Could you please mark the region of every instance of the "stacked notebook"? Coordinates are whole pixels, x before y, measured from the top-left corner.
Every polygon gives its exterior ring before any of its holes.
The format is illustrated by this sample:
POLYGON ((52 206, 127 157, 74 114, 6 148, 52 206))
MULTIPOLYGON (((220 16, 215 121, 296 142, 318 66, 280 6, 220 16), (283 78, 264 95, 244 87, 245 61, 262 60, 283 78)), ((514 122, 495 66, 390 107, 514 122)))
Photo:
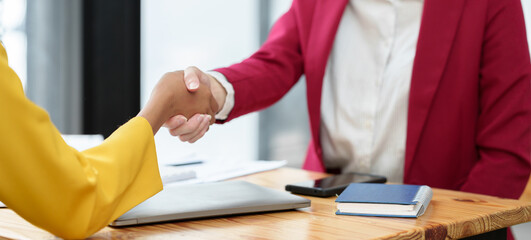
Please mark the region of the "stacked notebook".
POLYGON ((368 183, 351 183, 339 196, 336 200, 338 210, 335 214, 342 215, 380 216, 393 217, 419 217, 424 213, 431 200, 433 193, 430 187, 423 185, 395 185, 368 183))

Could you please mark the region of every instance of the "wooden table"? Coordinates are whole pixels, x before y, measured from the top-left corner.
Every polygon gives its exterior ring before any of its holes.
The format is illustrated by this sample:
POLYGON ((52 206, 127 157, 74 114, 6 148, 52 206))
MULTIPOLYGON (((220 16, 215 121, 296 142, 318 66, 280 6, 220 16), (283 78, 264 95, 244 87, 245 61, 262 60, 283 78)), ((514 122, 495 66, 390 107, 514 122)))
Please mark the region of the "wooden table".
MULTIPOLYGON (((326 198, 308 197, 312 202, 312 207, 293 211, 287 211, 178 222, 122 228, 106 228, 93 235, 92 239, 107 239, 111 238, 128 239, 132 238, 165 239, 285 239, 293 240, 300 239, 442 239, 461 238, 501 229, 517 224, 531 221, 531 202, 520 201, 468 193, 438 189, 433 189, 434 196, 424 215, 416 219, 404 218, 341 216, 335 215, 335 197, 326 198)), ((280 169, 238 178, 239 179, 282 190, 285 184, 327 176, 324 174, 288 168, 280 169)), ((0 237, 39 239, 53 239, 52 235, 29 224, 9 209, 0 209, 0 237)))

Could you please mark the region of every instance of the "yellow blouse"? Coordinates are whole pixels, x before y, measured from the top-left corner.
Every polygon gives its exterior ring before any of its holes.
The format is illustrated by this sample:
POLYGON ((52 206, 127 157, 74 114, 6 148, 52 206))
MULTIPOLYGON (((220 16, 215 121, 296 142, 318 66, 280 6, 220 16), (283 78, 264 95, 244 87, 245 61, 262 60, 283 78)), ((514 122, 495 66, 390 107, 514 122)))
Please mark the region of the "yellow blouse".
POLYGON ((80 152, 67 145, 45 111, 25 97, 20 80, 14 71, 8 65, 7 56, 4 46, 0 47, 0 201, 31 223, 63 238, 83 238, 93 234, 133 207, 162 189, 162 183, 159 174, 152 130, 149 124, 144 118, 138 117, 132 119, 117 130, 99 146, 80 152))

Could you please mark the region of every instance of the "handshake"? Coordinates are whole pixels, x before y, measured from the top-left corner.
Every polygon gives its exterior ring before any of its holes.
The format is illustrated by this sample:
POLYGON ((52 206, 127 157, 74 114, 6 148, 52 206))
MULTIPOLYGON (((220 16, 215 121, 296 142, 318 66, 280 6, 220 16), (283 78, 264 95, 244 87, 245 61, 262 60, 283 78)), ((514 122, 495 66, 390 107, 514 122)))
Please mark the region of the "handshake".
POLYGON ((166 73, 159 81, 154 88, 146 105, 138 114, 149 122, 155 135, 161 126, 167 127, 173 136, 179 136, 182 141, 194 142, 201 138, 215 121, 215 114, 220 110, 224 103, 227 92, 216 79, 195 67, 189 67, 183 71, 178 71, 166 73))

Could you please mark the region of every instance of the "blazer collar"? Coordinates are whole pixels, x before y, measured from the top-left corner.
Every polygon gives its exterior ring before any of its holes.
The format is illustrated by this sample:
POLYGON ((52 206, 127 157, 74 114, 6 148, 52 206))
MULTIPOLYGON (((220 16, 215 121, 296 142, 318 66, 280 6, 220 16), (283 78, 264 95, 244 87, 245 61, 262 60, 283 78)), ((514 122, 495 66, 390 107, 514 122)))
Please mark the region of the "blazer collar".
POLYGON ((404 175, 406 177, 412 164, 425 123, 432 104, 433 99, 438 87, 439 82, 442 77, 456 33, 462 13, 465 0, 425 0, 424 7, 414 63, 411 82, 409 101, 407 135, 404 175))

